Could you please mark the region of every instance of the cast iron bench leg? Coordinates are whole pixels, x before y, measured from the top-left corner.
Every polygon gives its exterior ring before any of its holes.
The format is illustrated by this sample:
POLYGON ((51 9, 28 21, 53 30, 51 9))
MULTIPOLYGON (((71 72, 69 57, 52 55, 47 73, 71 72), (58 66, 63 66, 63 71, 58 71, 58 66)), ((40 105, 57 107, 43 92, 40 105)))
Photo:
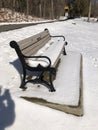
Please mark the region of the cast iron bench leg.
POLYGON ((52 92, 56 91, 54 88, 52 81, 52 75, 53 75, 50 70, 49 75, 49 80, 50 84, 49 87, 50 85, 50 90, 48 90, 52 92))
POLYGON ((22 81, 20 87, 20 88, 24 90, 28 88, 26 86, 25 88, 26 81, 25 83, 26 77, 26 73, 27 72, 23 71, 23 76, 22 81))

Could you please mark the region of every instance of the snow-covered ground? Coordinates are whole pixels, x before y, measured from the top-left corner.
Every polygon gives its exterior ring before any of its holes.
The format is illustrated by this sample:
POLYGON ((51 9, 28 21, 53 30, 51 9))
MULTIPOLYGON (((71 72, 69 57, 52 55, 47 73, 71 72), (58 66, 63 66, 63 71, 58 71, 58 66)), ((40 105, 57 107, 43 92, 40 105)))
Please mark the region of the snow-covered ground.
MULTIPOLYGON (((98 117, 98 63, 98 23, 89 23, 80 19, 73 19, 75 20, 64 21, 60 22, 50 23, 40 25, 32 26, 20 29, 0 33, 0 87, 0 130, 14 130, 12 129, 19 130, 49 130, 74 130, 72 129, 79 130, 93 130, 91 129, 97 130, 98 128, 98 123, 97 125, 98 117), (73 115, 68 114, 52 109, 32 103, 26 101, 22 99, 15 96, 14 96, 13 92, 16 90, 20 83, 20 79, 19 75, 13 66, 13 62, 17 59, 17 56, 12 48, 10 48, 9 43, 12 40, 20 40, 33 35, 43 30, 45 29, 43 28, 48 28, 51 34, 54 35, 64 35, 69 43, 67 47, 66 46, 67 51, 72 51, 81 53, 83 57, 83 99, 84 115, 81 117, 77 117, 73 115)), ((17 61, 17 69, 19 69, 18 64, 19 66, 19 62, 17 61)))
POLYGON ((36 17, 34 17, 30 15, 27 16, 25 13, 21 13, 14 11, 11 10, 7 8, 1 8, 0 11, 0 22, 13 22, 17 23, 18 22, 36 22, 44 20, 43 19, 36 17))

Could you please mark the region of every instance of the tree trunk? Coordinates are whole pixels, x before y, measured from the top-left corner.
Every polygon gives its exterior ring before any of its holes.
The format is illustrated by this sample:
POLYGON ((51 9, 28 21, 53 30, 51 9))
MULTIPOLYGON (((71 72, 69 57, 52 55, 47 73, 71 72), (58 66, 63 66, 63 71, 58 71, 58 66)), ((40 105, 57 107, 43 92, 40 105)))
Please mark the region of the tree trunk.
POLYGON ((94 0, 94 13, 93 11, 94 15, 94 19, 96 16, 96 0, 94 0))
POLYGON ((44 0, 44 4, 43 7, 44 5, 43 10, 43 17, 45 18, 46 17, 45 13, 46 15, 45 11, 46 13, 46 2, 44 0))
POLYGON ((13 0, 12 11, 12 15, 14 15, 15 9, 15 0, 13 0))
POLYGON ((51 0, 51 19, 54 19, 54 5, 53 0, 51 0))
POLYGON ((88 17, 88 22, 90 22, 91 10, 91 0, 89 0, 89 6, 88 17))
POLYGON ((27 21, 28 21, 29 9, 29 0, 25 0, 27 1, 27 13, 26 11, 27 15, 27 21))
POLYGON ((39 7, 40 19, 42 16, 42 7, 41 3, 39 3, 39 7))

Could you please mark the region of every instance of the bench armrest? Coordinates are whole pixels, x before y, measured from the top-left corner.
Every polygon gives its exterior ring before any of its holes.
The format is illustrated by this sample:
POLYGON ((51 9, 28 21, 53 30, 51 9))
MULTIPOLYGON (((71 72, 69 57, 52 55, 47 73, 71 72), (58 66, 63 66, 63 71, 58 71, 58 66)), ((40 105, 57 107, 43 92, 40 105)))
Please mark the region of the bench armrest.
POLYGON ((45 56, 24 56, 24 58, 32 58, 41 59, 39 58, 48 60, 49 64, 48 67, 52 66, 51 65, 51 61, 49 57, 45 56))
POLYGON ((53 36, 51 35, 49 36, 53 38, 58 37, 62 37, 65 42, 65 45, 69 44, 67 43, 69 42, 65 41, 65 37, 63 35, 53 36))
MULTIPOLYGON (((65 41, 65 36, 61 35, 54 35, 54 36, 49 34, 50 36, 50 37, 54 38, 58 37, 62 37, 65 42, 65 46, 66 45, 69 43, 65 41)), ((48 32, 50 31, 46 28, 45 27, 44 31, 48 31, 48 32)))
POLYGON ((54 38, 57 37, 62 37, 65 42, 65 37, 63 35, 59 35, 55 36, 50 35, 50 37, 54 38))

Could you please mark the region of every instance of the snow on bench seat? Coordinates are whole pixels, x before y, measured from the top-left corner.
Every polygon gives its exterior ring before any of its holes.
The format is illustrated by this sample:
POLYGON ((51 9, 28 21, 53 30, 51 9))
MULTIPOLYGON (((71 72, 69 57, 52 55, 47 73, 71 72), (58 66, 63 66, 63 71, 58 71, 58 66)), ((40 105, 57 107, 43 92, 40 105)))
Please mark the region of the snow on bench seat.
MULTIPOLYGON (((51 60, 51 66, 54 67, 55 67, 63 50, 65 44, 65 40, 64 42, 63 38, 54 38, 54 41, 53 39, 48 42, 43 48, 38 51, 35 55, 40 55, 49 57, 51 60)), ((46 59, 42 59, 38 58, 40 59, 35 60, 37 59, 28 59, 27 61, 29 65, 33 67, 37 67, 38 65, 39 64, 45 67, 48 66, 49 63, 48 62, 46 59)))
MULTIPOLYGON (((49 50, 48 48, 44 53, 44 55, 49 57, 51 60, 51 64, 53 68, 55 65, 56 65, 61 54, 65 45, 65 41, 61 38, 59 38, 55 39, 55 40, 51 46, 50 48, 49 46, 49 50), (60 40, 59 41, 59 39, 60 39, 60 40)), ((66 57, 66 56, 65 55, 65 57, 66 57)))

